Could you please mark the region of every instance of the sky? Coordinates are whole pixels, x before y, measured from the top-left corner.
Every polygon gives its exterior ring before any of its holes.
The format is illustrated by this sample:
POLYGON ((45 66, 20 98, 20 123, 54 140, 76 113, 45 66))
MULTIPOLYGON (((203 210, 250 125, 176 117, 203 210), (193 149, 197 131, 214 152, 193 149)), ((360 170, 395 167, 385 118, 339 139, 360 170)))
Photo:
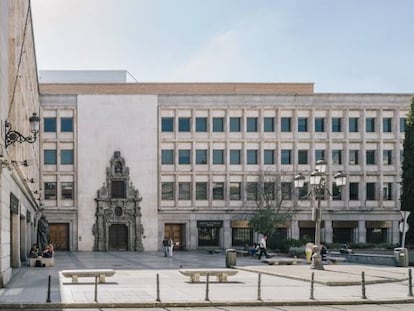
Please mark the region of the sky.
POLYGON ((315 82, 315 92, 348 93, 352 92, 375 93, 414 93, 414 0, 31 0, 38 70, 127 70, 138 82, 315 82))

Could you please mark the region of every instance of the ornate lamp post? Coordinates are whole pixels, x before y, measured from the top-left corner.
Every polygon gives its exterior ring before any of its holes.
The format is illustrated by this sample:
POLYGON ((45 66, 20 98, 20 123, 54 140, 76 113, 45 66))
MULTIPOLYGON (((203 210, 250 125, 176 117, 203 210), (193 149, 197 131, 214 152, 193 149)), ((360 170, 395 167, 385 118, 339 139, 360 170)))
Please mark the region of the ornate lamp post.
MULTIPOLYGON (((312 195, 317 199, 317 206, 312 208, 312 220, 315 221, 315 242, 314 253, 312 257, 311 269, 315 269, 322 270, 324 269, 320 252, 321 219, 321 200, 323 199, 325 192, 329 194, 327 195, 333 196, 326 187, 326 174, 327 162, 324 160, 319 160, 316 164, 315 171, 312 172, 309 177, 309 182, 311 186, 309 193, 305 196, 306 198, 312 195)), ((347 176, 343 173, 338 171, 334 176, 336 186, 341 190, 344 185, 345 187, 347 176)), ((304 188, 305 178, 300 172, 294 179, 295 188, 299 189, 304 188)))

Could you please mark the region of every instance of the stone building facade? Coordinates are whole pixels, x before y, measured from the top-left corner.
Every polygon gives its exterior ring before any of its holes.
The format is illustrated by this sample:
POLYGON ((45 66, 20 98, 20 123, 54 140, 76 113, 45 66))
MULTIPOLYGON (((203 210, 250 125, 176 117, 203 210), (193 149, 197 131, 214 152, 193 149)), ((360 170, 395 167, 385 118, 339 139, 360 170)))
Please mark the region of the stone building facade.
MULTIPOLYGON (((140 230, 127 226, 125 220, 107 222, 107 239, 104 243, 113 249, 142 250, 158 250, 164 237, 173 237, 177 248, 194 249, 205 247, 223 248, 243 246, 256 240, 258 235, 248 225, 248 220, 257 209, 247 186, 262 181, 268 175, 277 176, 279 194, 283 195, 283 208, 293 212, 293 219, 280 228, 280 233, 288 238, 313 240, 314 232, 311 210, 316 203, 312 200, 303 200, 292 187, 295 174, 313 171, 315 162, 322 157, 328 161, 328 189, 334 194, 333 174, 340 170, 348 175, 348 182, 339 199, 326 196, 322 203, 322 239, 329 243, 399 242, 399 206, 401 166, 405 119, 409 108, 410 94, 314 94, 312 84, 208 83, 65 83, 41 83, 41 119, 58 125, 42 132, 41 166, 45 197, 46 214, 58 236, 66 236, 62 249, 79 250, 105 249, 96 245, 96 217, 101 213, 97 208, 97 193, 107 179, 106 173, 117 151, 128 167, 129 179, 121 189, 126 193, 129 183, 139 192, 140 230), (71 132, 60 131, 59 126, 66 117, 73 123, 71 132), (69 182, 71 189, 70 198, 64 198, 64 188, 69 182), (130 242, 133 234, 143 246, 130 242), (112 244, 116 236, 123 236, 122 241, 112 244), (68 161, 62 158, 66 153, 73 154, 68 161)), ((114 213, 121 213, 123 203, 117 203, 118 198, 108 199, 114 213)))

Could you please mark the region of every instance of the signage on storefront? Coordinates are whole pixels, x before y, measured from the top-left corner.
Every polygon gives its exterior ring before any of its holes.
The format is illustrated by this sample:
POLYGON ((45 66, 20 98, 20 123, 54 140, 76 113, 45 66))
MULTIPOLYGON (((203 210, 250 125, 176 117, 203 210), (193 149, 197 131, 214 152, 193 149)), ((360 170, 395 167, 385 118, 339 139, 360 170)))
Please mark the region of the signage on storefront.
POLYGON ((223 221, 197 221, 197 227, 206 227, 210 228, 215 227, 222 227, 223 223, 223 221))

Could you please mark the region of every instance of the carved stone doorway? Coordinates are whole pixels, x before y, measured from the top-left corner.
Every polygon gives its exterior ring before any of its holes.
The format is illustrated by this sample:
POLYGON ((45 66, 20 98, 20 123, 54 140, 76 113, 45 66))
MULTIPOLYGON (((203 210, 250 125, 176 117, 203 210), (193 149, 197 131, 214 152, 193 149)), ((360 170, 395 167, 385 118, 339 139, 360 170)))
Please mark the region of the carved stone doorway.
POLYGON ((96 213, 96 221, 93 228, 93 233, 95 237, 95 251, 119 250, 138 251, 143 251, 142 239, 144 231, 141 220, 141 212, 140 203, 142 199, 130 180, 129 169, 125 164, 125 160, 121 156, 120 151, 115 151, 113 156, 110 161, 110 165, 106 170, 106 181, 98 191, 96 200, 97 204, 96 213))

